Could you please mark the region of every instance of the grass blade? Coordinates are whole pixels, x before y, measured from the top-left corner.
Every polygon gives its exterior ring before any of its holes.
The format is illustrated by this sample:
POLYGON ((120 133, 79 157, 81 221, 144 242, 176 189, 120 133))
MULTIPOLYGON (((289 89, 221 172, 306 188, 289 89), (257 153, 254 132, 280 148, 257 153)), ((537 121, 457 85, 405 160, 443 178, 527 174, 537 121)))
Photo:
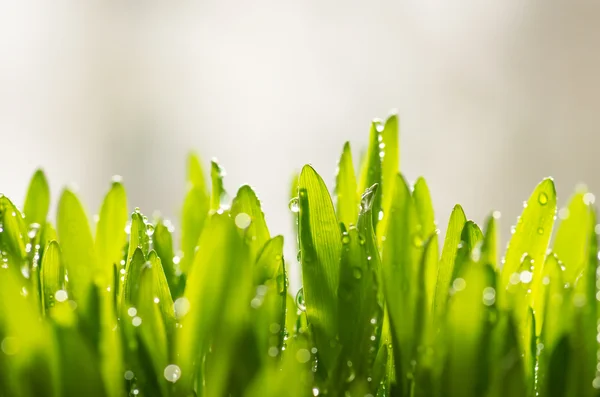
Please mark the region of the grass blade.
POLYGON ((69 287, 73 295, 72 299, 76 300, 80 304, 84 303, 88 292, 93 281, 94 275, 98 273, 98 268, 94 249, 94 245, 87 217, 83 208, 79 200, 75 194, 69 190, 65 190, 60 198, 57 219, 57 230, 60 244, 62 251, 62 259, 69 278, 69 287))
POLYGON ((126 235, 125 228, 128 218, 126 193, 122 184, 114 181, 102 204, 97 225, 95 239, 95 251, 98 256, 98 262, 102 270, 103 279, 106 285, 113 285, 113 270, 115 265, 119 264, 123 256, 123 249, 126 243, 126 235))
POLYGON ((46 221, 50 203, 50 192, 48 183, 44 173, 40 168, 34 174, 30 182, 23 208, 28 224, 36 223, 42 226, 46 221))
POLYGON ((458 250, 458 246, 461 240, 461 234, 466 222, 466 217, 462 208, 460 205, 456 205, 451 214, 446 234, 438 269, 436 289, 433 309, 435 322, 437 318, 443 313, 445 308, 449 289, 454 269, 454 265, 458 250))
POLYGON ((320 358, 325 367, 329 371, 333 370, 335 352, 331 345, 337 335, 337 294, 339 283, 339 270, 341 254, 341 233, 336 217, 334 207, 324 182, 311 166, 306 165, 303 169, 299 179, 299 236, 304 294, 308 319, 315 336, 315 342, 320 354, 320 358))
POLYGON ((350 143, 346 142, 344 145, 342 154, 338 164, 338 171, 336 177, 337 216, 339 221, 343 223, 348 227, 352 224, 356 225, 358 212, 358 205, 357 184, 351 152, 350 143))

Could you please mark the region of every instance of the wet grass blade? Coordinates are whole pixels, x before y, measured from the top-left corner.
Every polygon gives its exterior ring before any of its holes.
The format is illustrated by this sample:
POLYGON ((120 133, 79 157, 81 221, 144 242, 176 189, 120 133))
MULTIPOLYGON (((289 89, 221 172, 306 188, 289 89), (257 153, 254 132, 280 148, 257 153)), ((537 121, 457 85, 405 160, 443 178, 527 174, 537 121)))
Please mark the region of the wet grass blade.
POLYGON ((99 215, 99 219, 96 227, 95 244, 95 251, 98 257, 98 262, 102 270, 102 274, 105 285, 111 285, 114 283, 113 278, 113 272, 114 266, 119 264, 123 256, 123 249, 126 243, 126 235, 125 228, 128 218, 126 193, 122 184, 114 181, 102 204, 99 215))
MULTIPOLYGON (((501 275, 500 287, 501 297, 504 290, 509 286, 511 275, 519 272, 524 257, 529 257, 533 267, 533 274, 531 284, 532 296, 534 296, 539 288, 545 255, 552 231, 556 209, 556 194, 554 183, 551 179, 544 179, 535 189, 529 199, 518 221, 506 252, 505 260, 501 275)), ((538 303, 534 299, 533 307, 536 311, 538 303)))
POLYGON ((50 202, 50 190, 47 180, 43 171, 38 169, 34 174, 30 182, 23 209, 25 214, 27 215, 27 223, 29 224, 36 223, 42 226, 46 221, 47 215, 49 210, 50 202))
POLYGON ((211 174, 212 190, 210 200, 210 211, 218 211, 225 203, 227 194, 224 188, 223 176, 225 176, 225 172, 223 168, 213 159, 211 162, 211 174))
POLYGON ((415 184, 413 193, 413 197, 419 221, 421 233, 421 237, 423 241, 430 240, 426 251, 428 256, 425 261, 426 266, 424 275, 427 300, 426 309, 428 311, 432 310, 435 293, 435 288, 437 280, 439 251, 439 242, 437 234, 438 232, 436 225, 433 207, 430 192, 425 179, 419 178, 415 184))
POLYGON ((231 216, 239 230, 239 232, 245 240, 249 248, 250 256, 252 261, 256 258, 259 252, 270 238, 270 234, 266 224, 260 201, 250 186, 244 185, 238 191, 232 203, 231 210, 231 216))
POLYGON ((69 190, 65 190, 60 198, 57 217, 57 229, 60 245, 62 249, 62 259, 69 278, 69 289, 73 294, 73 298, 83 303, 94 279, 94 275, 98 273, 98 268, 96 256, 94 250, 94 245, 87 216, 79 200, 75 194, 69 190))
POLYGON ((397 382, 405 394, 409 391, 406 379, 410 366, 414 349, 415 312, 416 288, 418 269, 422 241, 418 231, 418 218, 413 200, 407 183, 401 175, 397 174, 394 184, 392 205, 389 212, 387 231, 382 249, 382 273, 386 304, 389 315, 394 344, 394 348, 397 382))
POLYGON ((303 289, 308 319, 315 336, 316 345, 320 353, 320 359, 329 372, 333 369, 336 352, 331 346, 337 335, 338 310, 337 305, 337 293, 339 285, 339 270, 341 254, 342 237, 331 198, 322 179, 311 166, 306 165, 303 169, 299 179, 299 238, 301 254, 303 289))
POLYGON ((454 270, 454 266, 459 244, 461 240, 461 234, 466 222, 466 217, 462 208, 460 205, 456 205, 453 210, 450 217, 438 269, 436 288, 433 310, 434 314, 434 321, 438 321, 437 319, 444 311, 448 295, 449 288, 454 270))
POLYGON ((344 145, 341 157, 338 164, 338 171, 336 177, 336 188, 337 210, 337 215, 339 222, 344 223, 348 228, 351 224, 356 225, 358 212, 358 203, 357 184, 351 152, 350 143, 346 142, 344 145))
POLYGON ((176 307, 182 307, 176 313, 181 323, 181 327, 177 329, 176 342, 177 363, 181 371, 181 378, 175 385, 175 396, 188 396, 193 390, 194 380, 207 348, 209 339, 223 314, 223 309, 226 305, 226 299, 235 295, 228 294, 236 276, 246 266, 243 242, 239 235, 235 225, 228 213, 212 215, 206 226, 206 232, 202 234, 199 244, 199 251, 187 280, 185 293, 182 301, 176 303, 176 307))
POLYGON ((46 247, 42 262, 41 278, 42 298, 42 305, 46 311, 53 307, 55 302, 55 294, 60 290, 65 290, 65 275, 64 268, 61 262, 61 254, 59 244, 55 241, 51 241, 46 247))
MULTIPOLYGON (((374 120, 371 124, 369 143, 367 154, 362 164, 360 174, 358 186, 358 194, 361 194, 375 184, 381 185, 382 181, 382 162, 380 144, 380 131, 382 131, 383 126, 380 120, 374 120)), ((379 216, 382 209, 382 191, 379 189, 373 201, 373 221, 376 228, 379 221, 379 216)))

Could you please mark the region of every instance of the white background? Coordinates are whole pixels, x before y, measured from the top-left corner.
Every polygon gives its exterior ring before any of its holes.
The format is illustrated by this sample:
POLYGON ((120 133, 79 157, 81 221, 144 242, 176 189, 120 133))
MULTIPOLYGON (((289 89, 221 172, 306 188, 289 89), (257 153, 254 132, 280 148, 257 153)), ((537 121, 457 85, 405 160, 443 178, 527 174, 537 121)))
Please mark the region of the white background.
POLYGON ((96 212, 113 174, 123 174, 132 206, 140 206, 147 215, 159 208, 176 222, 184 190, 185 154, 195 148, 206 162, 215 155, 229 172, 225 183, 231 194, 243 183, 251 183, 260 195, 273 233, 290 234, 291 220, 287 205, 291 174, 310 161, 330 184, 343 141, 351 140, 356 156, 366 145, 370 120, 397 108, 401 118, 401 169, 411 181, 423 174, 430 184, 442 233, 453 204, 462 203, 469 217, 479 222, 493 209, 502 211, 504 239, 535 184, 545 176, 554 175, 562 204, 579 181, 599 193, 598 152, 600 141, 600 1, 370 1, 282 0, 173 2, 145 1, 23 1, 2 3, 0 11, 0 190, 21 204, 30 175, 36 167, 43 166, 51 180, 54 206, 63 185, 76 181, 90 214, 96 212))

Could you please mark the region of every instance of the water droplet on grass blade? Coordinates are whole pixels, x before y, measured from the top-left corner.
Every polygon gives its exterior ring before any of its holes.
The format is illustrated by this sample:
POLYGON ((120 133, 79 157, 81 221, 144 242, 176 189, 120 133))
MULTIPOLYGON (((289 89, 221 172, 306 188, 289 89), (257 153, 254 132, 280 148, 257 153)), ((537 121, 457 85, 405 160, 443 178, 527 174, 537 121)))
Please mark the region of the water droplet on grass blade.
POLYGON ((127 380, 132 380, 134 378, 134 374, 133 371, 129 370, 126 370, 124 374, 124 378, 127 380))
POLYGON ((237 227, 241 229, 245 229, 248 228, 251 223, 251 216, 246 213, 240 213, 236 215, 235 219, 235 223, 237 227))
POLYGON ((290 210, 294 213, 298 213, 299 211, 299 201, 298 197, 295 197, 290 200, 288 205, 290 210))
POLYGON ((303 349, 298 349, 298 351, 296 353, 296 358, 298 362, 302 363, 306 363, 310 360, 311 356, 310 352, 306 349, 302 348, 303 349))
POLYGON ((362 278, 362 273, 363 275, 362 269, 359 267, 354 267, 352 270, 353 277, 358 280, 362 278))
POLYGON ((174 308, 175 316, 178 320, 179 319, 183 318, 188 312, 190 308, 190 303, 188 299, 184 297, 179 297, 181 298, 176 299, 174 303, 174 308))
POLYGON ((296 298, 296 304, 299 310, 304 311, 306 310, 306 307, 303 289, 304 288, 300 288, 297 293, 296 298))
POLYGON ((55 294, 55 298, 57 302, 63 302, 67 300, 68 299, 68 295, 66 291, 64 290, 57 290, 55 294))
POLYGON ((548 202, 548 195, 544 192, 540 192, 538 196, 538 201, 540 205, 546 205, 548 202))
POLYGON ((165 367, 163 375, 167 381, 174 383, 178 381, 181 375, 181 371, 179 367, 175 364, 171 364, 166 367, 165 367))

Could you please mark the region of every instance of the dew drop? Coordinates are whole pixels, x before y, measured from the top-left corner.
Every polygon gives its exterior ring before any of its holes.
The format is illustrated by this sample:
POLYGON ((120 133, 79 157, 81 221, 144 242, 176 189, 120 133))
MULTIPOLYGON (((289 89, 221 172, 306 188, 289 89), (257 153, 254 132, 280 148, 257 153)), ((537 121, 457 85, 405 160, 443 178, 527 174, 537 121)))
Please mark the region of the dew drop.
POLYGON ((543 235, 544 233, 544 229, 542 227, 538 227, 537 232, 538 234, 543 235))
POLYGON ((359 267, 354 267, 352 270, 353 277, 358 280, 362 278, 362 273, 363 275, 362 269, 359 267))
POLYGON ((111 179, 111 182, 114 183, 122 183, 123 181, 123 177, 120 175, 113 175, 111 179))
POLYGON ((247 213, 241 213, 237 214, 235 218, 235 223, 237 227, 241 229, 245 229, 248 228, 251 223, 251 217, 247 213))
POLYGON ((124 378, 127 380, 132 380, 134 378, 134 374, 133 371, 129 370, 127 370, 124 374, 124 378))
POLYGON ((303 349, 298 349, 298 351, 296 353, 296 358, 298 362, 303 363, 307 363, 310 359, 311 355, 309 351, 307 349, 301 348, 303 349))
POLYGON ((346 232, 345 231, 342 235, 342 243, 344 244, 348 244, 350 241, 350 237, 348 233, 346 232))
POLYGON ((56 290, 55 297, 56 301, 61 302, 63 302, 67 300, 68 299, 68 295, 66 291, 64 290, 58 290, 57 292, 56 290))
POLYGON ((546 205, 548 202, 548 196, 545 192, 541 192, 538 197, 538 201, 540 205, 546 205))
POLYGON ((290 210, 294 213, 298 213, 299 211, 299 201, 298 197, 293 197, 289 202, 288 206, 290 210))
POLYGON ((171 365, 166 366, 164 370, 163 374, 166 380, 173 383, 177 382, 181 375, 181 371, 179 367, 178 366, 174 364, 169 364, 171 365))
POLYGON ((306 310, 306 305, 304 295, 303 288, 300 288, 297 293, 296 298, 296 303, 299 310, 304 311, 306 310))
POLYGON ((453 282, 453 289, 456 291, 461 291, 465 289, 466 285, 466 281, 462 278, 456 278, 453 282))
POLYGON ((148 236, 152 236, 154 234, 155 228, 151 223, 147 223, 146 226, 146 233, 148 236))
POLYGON ((137 309, 134 307, 130 307, 127 311, 128 315, 131 317, 133 317, 137 315, 137 309))
POLYGON ((183 318, 188 312, 190 308, 190 303, 188 299, 184 297, 179 297, 181 298, 176 299, 174 303, 174 308, 175 316, 178 320, 179 319, 183 318))
POLYGON ((141 317, 137 316, 132 319, 132 325, 136 327, 140 326, 142 324, 142 320, 141 317))

